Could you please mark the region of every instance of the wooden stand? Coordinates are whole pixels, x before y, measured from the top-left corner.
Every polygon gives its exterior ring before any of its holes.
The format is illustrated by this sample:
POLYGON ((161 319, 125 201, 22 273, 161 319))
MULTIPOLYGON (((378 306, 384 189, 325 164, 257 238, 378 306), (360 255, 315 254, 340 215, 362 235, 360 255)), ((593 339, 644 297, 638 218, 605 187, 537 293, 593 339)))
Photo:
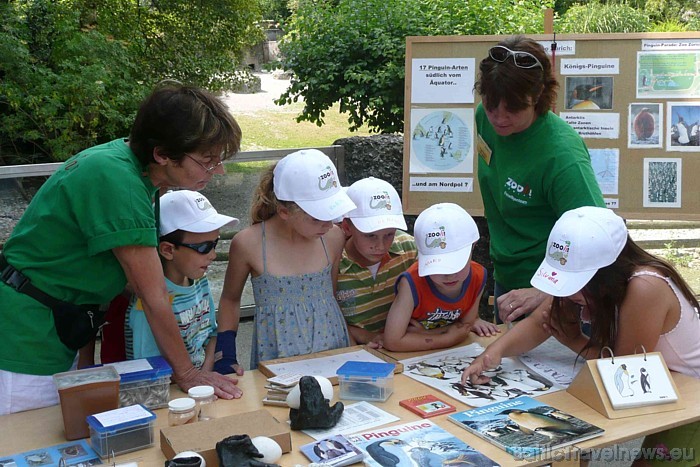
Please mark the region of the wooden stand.
POLYGON ((667 375, 679 399, 672 403, 659 404, 622 409, 614 409, 611 404, 601 378, 596 364, 596 360, 588 360, 584 366, 569 386, 567 392, 591 407, 603 415, 610 419, 615 419, 627 417, 680 410, 685 407, 680 397, 680 394, 670 373, 666 367, 667 375))

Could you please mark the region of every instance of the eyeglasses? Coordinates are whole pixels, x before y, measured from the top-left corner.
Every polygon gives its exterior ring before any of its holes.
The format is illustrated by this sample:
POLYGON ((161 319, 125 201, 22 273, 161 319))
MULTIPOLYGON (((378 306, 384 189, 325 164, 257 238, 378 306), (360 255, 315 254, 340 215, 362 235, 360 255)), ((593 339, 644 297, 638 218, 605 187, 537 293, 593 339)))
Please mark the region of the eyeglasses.
POLYGON ((543 69, 543 67, 539 60, 531 53, 523 51, 514 51, 507 48, 507 47, 498 45, 489 49, 488 53, 490 58, 495 61, 501 63, 505 62, 512 55, 514 64, 519 68, 528 69, 536 67, 543 69))
POLYGON ((208 241, 197 243, 190 243, 172 242, 174 245, 181 246, 191 249, 201 254, 207 254, 216 248, 219 238, 215 239, 217 240, 212 241, 208 241))
POLYGON ((207 167, 198 160, 195 158, 186 153, 184 155, 192 160, 202 168, 208 173, 210 173, 217 169, 217 168, 223 164, 223 161, 221 160, 209 167, 207 167))

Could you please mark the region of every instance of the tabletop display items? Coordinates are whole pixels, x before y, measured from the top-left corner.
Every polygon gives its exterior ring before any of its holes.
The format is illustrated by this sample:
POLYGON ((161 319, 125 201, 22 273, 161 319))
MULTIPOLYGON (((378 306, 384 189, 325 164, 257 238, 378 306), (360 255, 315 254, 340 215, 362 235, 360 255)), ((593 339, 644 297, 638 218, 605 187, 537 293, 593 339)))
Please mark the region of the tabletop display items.
POLYGON ((431 394, 424 395, 405 399, 400 401, 399 405, 417 414, 423 418, 428 418, 444 414, 451 413, 456 411, 456 407, 431 394))
POLYGON ((262 401, 264 405, 268 405, 288 407, 287 401, 287 397, 294 387, 298 385, 299 379, 304 375, 297 373, 292 373, 288 374, 282 374, 267 378, 267 382, 265 386, 267 393, 265 397, 262 401))
POLYGON ((300 447, 301 452, 312 462, 336 467, 340 467, 350 465, 362 461, 364 454, 343 435, 334 435, 329 437, 306 444, 300 447))
POLYGON ((343 403, 339 401, 332 406, 329 404, 333 397, 333 388, 331 383, 327 378, 318 376, 303 376, 289 394, 287 400, 290 410, 291 430, 297 430, 319 428, 330 428, 336 425, 342 414, 344 409, 343 403))
MULTIPOLYGON (((276 459, 272 461, 266 458, 267 453, 261 452, 251 438, 247 435, 232 435, 216 443, 216 450, 221 467, 280 467, 275 462, 280 458, 282 453, 280 448, 276 459)), ((265 443, 262 451, 266 451, 268 447, 265 443)), ((274 443, 269 437, 268 439, 274 443)))
POLYGON ((421 420, 388 427, 383 427, 370 431, 350 435, 346 435, 349 441, 366 453, 364 461, 367 466, 378 467, 389 465, 412 466, 418 467, 428 465, 467 465, 477 467, 492 467, 500 465, 429 420, 421 420))
POLYGON ((660 353, 648 353, 642 354, 597 359, 596 364, 604 387, 613 409, 622 409, 675 402, 679 399, 671 381, 667 367, 660 353))
POLYGON ((449 415, 448 419, 470 432, 488 441, 504 450, 518 459, 523 459, 602 435, 604 430, 581 419, 527 396, 520 397, 449 415))

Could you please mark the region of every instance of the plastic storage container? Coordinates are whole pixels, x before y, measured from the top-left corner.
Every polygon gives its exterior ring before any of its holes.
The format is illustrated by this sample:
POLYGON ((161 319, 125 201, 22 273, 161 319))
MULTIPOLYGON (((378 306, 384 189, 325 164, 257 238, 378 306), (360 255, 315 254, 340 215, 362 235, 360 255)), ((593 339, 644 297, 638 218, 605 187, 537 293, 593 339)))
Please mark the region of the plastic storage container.
POLYGON ((111 366, 105 366, 54 374, 53 379, 58 390, 64 423, 65 434, 66 440, 74 440, 88 437, 90 434, 86 418, 91 415, 117 408, 119 403, 119 385, 120 377, 116 369, 111 366))
POLYGON ((168 406, 172 368, 162 356, 146 358, 112 364, 117 370, 121 376, 119 400, 119 407, 141 404, 150 409, 164 408, 168 406))
POLYGON ((196 386, 188 390, 188 396, 196 401, 197 417, 198 421, 206 421, 215 418, 214 409, 214 403, 216 400, 215 391, 212 386, 204 385, 200 386, 196 386))
POLYGON ((348 361, 343 364, 337 371, 341 399, 373 401, 385 401, 393 392, 393 373, 396 366, 391 363, 348 361))
POLYGON ((156 415, 140 404, 121 408, 97 414, 87 417, 87 423, 89 427, 91 444, 94 450, 103 458, 107 458, 113 454, 114 456, 149 447, 154 444, 154 426, 156 415))
POLYGON ((197 414, 196 403, 194 399, 187 397, 184 398, 179 398, 171 400, 168 404, 169 409, 168 416, 168 422, 169 426, 177 426, 197 422, 197 414))

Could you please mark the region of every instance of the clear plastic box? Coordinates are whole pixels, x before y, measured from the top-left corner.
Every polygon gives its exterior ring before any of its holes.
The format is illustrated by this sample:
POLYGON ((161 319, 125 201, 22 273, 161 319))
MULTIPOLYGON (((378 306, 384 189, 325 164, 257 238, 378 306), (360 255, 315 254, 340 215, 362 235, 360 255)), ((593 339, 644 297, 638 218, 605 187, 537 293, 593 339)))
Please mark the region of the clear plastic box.
POLYGON ((150 409, 164 408, 168 406, 172 369, 165 359, 161 356, 146 358, 110 364, 115 367, 121 376, 119 400, 119 407, 141 404, 150 409))
POLYGON ((339 380, 340 398, 344 399, 370 401, 385 401, 393 392, 393 373, 395 369, 395 365, 391 363, 348 361, 343 364, 336 372, 339 380))
POLYGON ((93 415, 86 418, 90 431, 90 439, 92 447, 102 458, 106 458, 150 447, 154 445, 154 424, 157 416, 142 405, 139 404, 93 415))

